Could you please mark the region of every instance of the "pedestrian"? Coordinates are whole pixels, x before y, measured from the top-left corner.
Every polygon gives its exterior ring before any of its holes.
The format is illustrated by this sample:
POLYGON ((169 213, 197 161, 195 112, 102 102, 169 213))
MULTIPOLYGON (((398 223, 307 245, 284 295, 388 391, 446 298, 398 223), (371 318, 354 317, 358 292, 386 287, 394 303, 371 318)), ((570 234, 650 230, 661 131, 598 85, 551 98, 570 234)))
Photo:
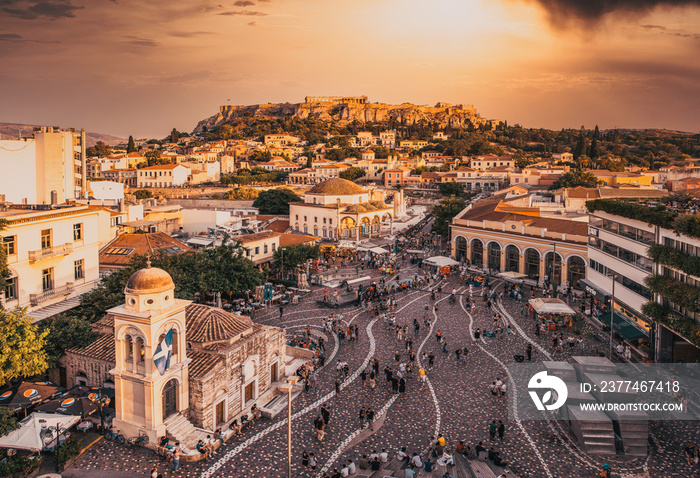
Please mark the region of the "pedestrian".
POLYGON ((373 431, 373 425, 375 413, 371 408, 368 408, 366 412, 367 423, 368 422, 369 423, 371 431, 373 431))
POLYGON ((477 344, 478 340, 479 341, 481 334, 480 330, 478 327, 474 333, 474 344, 477 344))
POLYGON ((335 382, 335 394, 336 398, 340 396, 341 384, 340 380, 338 377, 335 382))
POLYGON ((375 371, 373 370, 371 370, 369 376, 369 386, 372 391, 375 388, 376 384, 376 378, 375 371))
POLYGON ((304 450, 302 454, 302 466, 304 470, 308 469, 309 467, 309 463, 310 459, 308 453, 304 450))
POLYGON ((176 471, 178 470, 180 463, 181 451, 181 447, 179 443, 180 442, 176 442, 175 446, 173 449, 172 455, 173 461, 173 470, 176 471))
POLYGON ((321 409, 321 413, 325 425, 328 425, 330 420, 330 411, 324 406, 323 405, 321 409))
POLYGON ((526 347, 526 353, 528 362, 529 361, 531 361, 532 351, 532 344, 530 343, 528 343, 526 347))
POLYGON ((404 377, 401 377, 400 381, 399 382, 399 392, 402 396, 405 392, 406 388, 406 381, 404 377))
POLYGON ((427 378, 425 369, 422 365, 419 370, 419 378, 421 382, 421 387, 425 382, 427 378))
POLYGON ((360 374, 361 380, 361 385, 363 389, 365 388, 367 376, 367 373, 365 369, 363 369, 360 374))
POLYGON ((495 420, 491 420, 493 421, 489 424, 489 430, 490 440, 494 442, 495 438, 497 432, 497 428, 498 428, 495 420))
POLYGON ((498 426, 497 430, 498 436, 501 442, 505 441, 504 440, 505 427, 502 421, 500 419, 498 422, 498 426))
POLYGON ((434 363, 435 357, 433 353, 431 351, 428 356, 428 366, 429 370, 432 370, 434 363))
POLYGON ((284 311, 283 306, 280 306, 279 308, 280 318, 284 317, 283 316, 284 311))
POLYGON ((315 453, 310 453, 309 456, 309 465, 312 471, 316 471, 315 470, 317 467, 317 460, 314 454, 315 453))
POLYGON ((361 408, 359 412, 359 416, 360 428, 363 429, 365 428, 366 413, 364 408, 361 408))

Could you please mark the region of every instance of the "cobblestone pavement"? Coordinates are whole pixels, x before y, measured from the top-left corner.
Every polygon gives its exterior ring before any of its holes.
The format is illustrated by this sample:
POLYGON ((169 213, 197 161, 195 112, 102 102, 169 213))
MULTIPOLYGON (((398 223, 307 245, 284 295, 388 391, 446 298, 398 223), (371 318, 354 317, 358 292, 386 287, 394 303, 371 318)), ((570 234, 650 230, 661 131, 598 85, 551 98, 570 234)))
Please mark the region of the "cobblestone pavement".
MULTIPOLYGON (((474 345, 470 330, 491 327, 494 310, 486 310, 475 288, 476 309, 467 313, 462 304, 469 290, 454 277, 443 282, 443 292, 457 287, 461 301, 450 305, 445 294, 438 301, 438 311, 434 314, 428 292, 415 290, 396 295, 398 323, 407 324, 416 350, 435 354, 436 364, 429 374, 429 383, 421 386, 415 372, 404 395, 393 395, 381 372, 387 364, 394 365, 394 352, 403 352, 404 346, 381 321, 355 307, 340 310, 346 321, 359 326, 360 336, 356 343, 329 343, 326 350, 338 349, 319 375, 318 387, 302 394, 293 402, 293 477, 322 476, 321 468, 333 468, 350 458, 355 460, 365 453, 385 448, 393 455, 403 445, 411 452, 424 450, 437 431, 444 435, 450 449, 460 440, 474 445, 479 441, 495 446, 506 460, 512 463, 511 469, 521 478, 596 477, 604 459, 583 453, 565 423, 534 421, 516 422, 508 419, 505 403, 493 402, 487 387, 497 377, 505 378, 505 365, 512 361, 514 354, 523 354, 528 341, 534 343, 533 361, 566 359, 570 354, 568 348, 555 354, 549 347, 550 336, 547 332, 535 337, 533 320, 521 315, 521 304, 509 298, 497 307, 516 333, 504 338, 487 338, 474 345), (376 411, 386 410, 386 420, 367 439, 349 447, 345 446, 359 429, 358 410, 369 405, 376 411), (330 408, 331 418, 325 443, 319 445, 313 433, 313 422, 322 403, 330 408), (376 389, 362 388, 358 374, 371 357, 378 359, 381 367, 376 389), (350 373, 338 397, 334 397, 335 365, 339 360, 349 363, 350 373), (490 443, 487 424, 494 419, 504 421, 506 428, 504 443, 490 443), (419 338, 412 335, 413 318, 423 320, 426 304, 431 307, 432 331, 421 328, 419 338), (314 452, 320 465, 315 472, 300 469, 302 451, 314 452), (467 361, 457 361, 453 350, 467 346, 470 352, 467 361), (449 354, 445 354, 434 336, 439 329, 445 338, 449 354)), ((113 443, 101 441, 85 453, 75 465, 80 470, 110 470, 130 472, 135 476, 146 476, 155 463, 164 476, 273 478, 287 476, 286 417, 282 415, 273 420, 260 420, 247 428, 243 437, 231 440, 208 462, 183 463, 179 471, 173 472, 168 464, 159 462, 148 450, 121 447, 113 443)), ((700 430, 697 422, 650 422, 650 455, 645 459, 627 460, 623 457, 613 457, 604 461, 613 464, 614 476, 686 477, 698 472, 686 464, 683 449, 687 442, 697 442, 700 430)), ((296 306, 286 308, 284 317, 280 319, 275 309, 253 319, 259 322, 284 327, 290 332, 303 329, 307 324, 320 326, 329 309, 318 309, 315 303, 320 291, 315 291, 313 296, 296 306)), ((600 343, 586 337, 585 355, 593 353, 600 343)), ((402 277, 421 270, 407 265, 401 272, 402 277)))

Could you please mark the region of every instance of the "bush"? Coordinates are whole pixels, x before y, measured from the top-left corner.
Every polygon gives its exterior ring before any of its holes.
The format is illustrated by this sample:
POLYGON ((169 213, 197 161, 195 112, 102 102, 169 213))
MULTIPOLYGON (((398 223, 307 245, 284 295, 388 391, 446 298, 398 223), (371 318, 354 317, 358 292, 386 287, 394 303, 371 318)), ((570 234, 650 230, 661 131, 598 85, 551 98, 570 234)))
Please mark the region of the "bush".
POLYGON ((645 282, 650 291, 656 293, 660 294, 663 298, 676 305, 691 312, 696 312, 700 311, 700 289, 693 286, 665 276, 657 275, 646 277, 645 282))
POLYGON ((65 465, 66 462, 72 458, 79 455, 81 451, 82 447, 82 443, 80 439, 73 437, 68 440, 62 444, 59 448, 59 454, 60 462, 65 465))
POLYGON ((0 476, 4 477, 7 476, 12 476, 16 474, 27 475, 38 468, 41 464, 41 459, 30 459, 27 457, 16 457, 14 458, 8 458, 8 461, 0 467, 0 476))
POLYGON ((652 225, 656 225, 666 229, 674 230, 674 222, 676 214, 665 210, 665 206, 653 207, 646 206, 646 205, 606 199, 598 199, 586 202, 587 209, 592 213, 599 210, 610 214, 641 221, 652 225))
POLYGON ((153 197, 151 192, 147 190, 138 190, 134 192, 134 196, 138 199, 144 199, 151 198, 153 197))
POLYGON ((669 266, 682 271, 688 274, 696 277, 700 277, 700 257, 690 255, 670 247, 658 244, 655 244, 649 247, 648 253, 650 258, 655 262, 669 266))

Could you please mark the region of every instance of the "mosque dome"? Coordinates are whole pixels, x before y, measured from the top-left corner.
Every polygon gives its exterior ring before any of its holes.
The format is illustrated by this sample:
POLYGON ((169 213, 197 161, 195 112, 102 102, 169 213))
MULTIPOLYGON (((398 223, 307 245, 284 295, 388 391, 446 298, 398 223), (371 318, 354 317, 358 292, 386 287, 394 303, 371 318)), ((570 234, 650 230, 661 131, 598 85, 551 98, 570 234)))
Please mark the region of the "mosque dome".
POLYGON ((147 294, 163 292, 170 289, 174 289, 174 284, 171 276, 163 269, 151 267, 148 261, 147 267, 138 271, 131 275, 126 284, 125 293, 134 294, 147 294))

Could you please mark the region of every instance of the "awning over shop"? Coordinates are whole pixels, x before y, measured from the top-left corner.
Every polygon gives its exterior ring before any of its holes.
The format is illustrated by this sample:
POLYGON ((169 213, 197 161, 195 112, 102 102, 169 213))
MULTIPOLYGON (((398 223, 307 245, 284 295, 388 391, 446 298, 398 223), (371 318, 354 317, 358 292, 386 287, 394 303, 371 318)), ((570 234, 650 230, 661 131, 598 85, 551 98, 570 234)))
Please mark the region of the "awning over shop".
POLYGON ((369 250, 372 252, 376 254, 385 254, 389 253, 389 251, 381 247, 373 247, 369 250))
POLYGON ((549 298, 536 298, 529 300, 529 303, 533 308, 537 314, 551 314, 574 315, 576 312, 567 305, 566 303, 559 299, 549 298))
POLYGON ((610 294, 604 290, 599 286, 587 279, 582 279, 578 282, 583 286, 583 290, 587 292, 592 295, 594 299, 598 300, 600 302, 607 302, 610 298, 610 294))
POLYGON ((424 260, 424 263, 435 266, 440 267, 446 267, 458 265, 460 263, 448 257, 444 256, 434 256, 424 260))
MULTIPOLYGON (((615 332, 622 336, 627 340, 632 341, 641 338, 648 337, 648 332, 627 318, 625 315, 615 311, 613 315, 613 327, 615 332)), ((609 326, 610 322, 610 316, 608 312, 597 318, 600 322, 609 326)))
POLYGON ((423 254, 424 252, 424 250, 410 249, 406 251, 406 252, 410 254, 423 254))
POLYGON ((527 277, 527 275, 525 274, 520 273, 512 271, 507 272, 499 273, 499 276, 506 280, 513 281, 518 281, 527 277))

